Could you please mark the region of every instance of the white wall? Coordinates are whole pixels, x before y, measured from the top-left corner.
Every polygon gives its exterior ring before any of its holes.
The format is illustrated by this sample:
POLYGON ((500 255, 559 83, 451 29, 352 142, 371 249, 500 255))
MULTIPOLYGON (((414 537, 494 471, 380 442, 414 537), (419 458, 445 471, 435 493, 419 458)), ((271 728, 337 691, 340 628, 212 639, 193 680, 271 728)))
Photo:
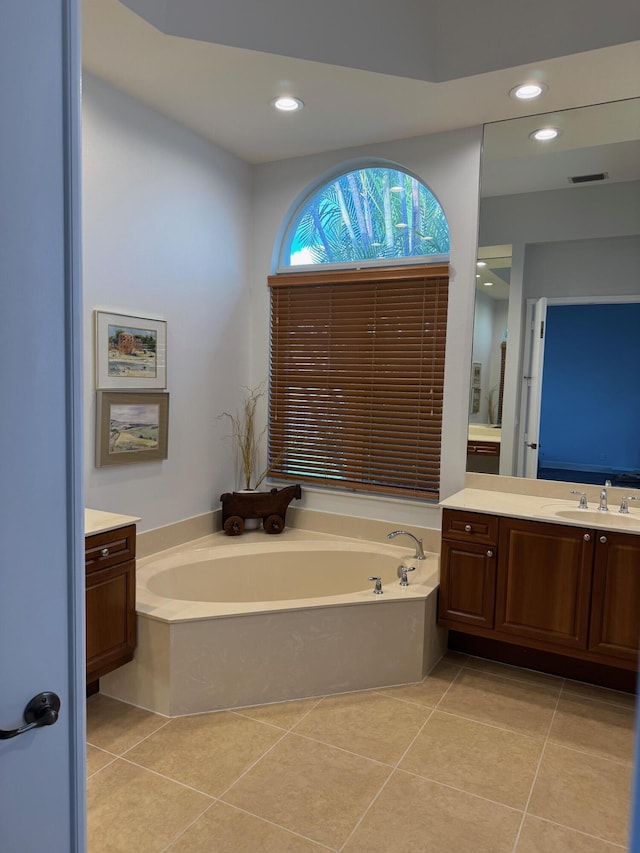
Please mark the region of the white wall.
POLYGON ((139 530, 146 530, 218 508, 220 494, 237 483, 227 426, 216 418, 225 408, 234 410, 249 379, 250 333, 250 302, 248 284, 251 171, 248 165, 88 74, 83 79, 83 208, 85 384, 85 482, 87 507, 140 516, 139 530), (100 469, 95 467, 94 309, 168 321, 167 390, 171 393, 168 460, 100 469))
MULTIPOLYGON (((268 364, 269 298, 266 281, 273 268, 274 247, 278 245, 280 227, 307 189, 326 179, 345 164, 360 165, 383 161, 391 162, 414 174, 434 192, 447 214, 451 236, 451 269, 445 379, 442 456, 442 497, 464 486, 468 412, 468 397, 474 306, 480 152, 482 129, 478 127, 464 130, 373 145, 261 165, 255 168, 253 200, 252 279, 253 326, 252 383, 265 379, 268 364)), ((394 500, 307 488, 303 492, 303 505, 308 508, 400 523, 439 527, 439 514, 426 502, 394 500)))

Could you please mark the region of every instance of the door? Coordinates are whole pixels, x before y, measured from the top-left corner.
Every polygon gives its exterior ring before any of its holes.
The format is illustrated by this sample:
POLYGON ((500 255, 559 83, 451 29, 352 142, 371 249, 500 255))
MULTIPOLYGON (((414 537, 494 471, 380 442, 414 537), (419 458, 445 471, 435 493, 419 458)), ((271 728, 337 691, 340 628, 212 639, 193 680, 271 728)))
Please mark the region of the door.
POLYGON ((500 521, 496 591, 495 626, 497 632, 530 641, 536 641, 538 647, 552 650, 556 647, 587 649, 593 554, 593 535, 580 528, 504 517, 500 521))
POLYGON ((637 609, 640 598, 640 543, 638 537, 628 534, 597 530, 596 537, 589 643, 589 648, 611 657, 614 664, 617 658, 635 665, 638 660, 638 652, 640 644, 640 614, 637 609))
POLYGON ((547 306, 547 298, 540 298, 534 302, 528 311, 527 336, 524 364, 525 370, 523 388, 523 397, 524 415, 522 419, 523 427, 523 434, 521 438, 519 474, 531 478, 537 478, 540 417, 544 355, 544 340, 547 306))
POLYGON ((0 729, 12 730, 24 723, 23 712, 30 699, 45 690, 56 693, 62 702, 57 723, 0 741, 0 847, 3 853, 63 852, 84 850, 83 584, 82 573, 81 417, 79 277, 78 142, 79 73, 76 0, 53 3, 48 0, 4 0, 0 36, 0 290, 0 729))

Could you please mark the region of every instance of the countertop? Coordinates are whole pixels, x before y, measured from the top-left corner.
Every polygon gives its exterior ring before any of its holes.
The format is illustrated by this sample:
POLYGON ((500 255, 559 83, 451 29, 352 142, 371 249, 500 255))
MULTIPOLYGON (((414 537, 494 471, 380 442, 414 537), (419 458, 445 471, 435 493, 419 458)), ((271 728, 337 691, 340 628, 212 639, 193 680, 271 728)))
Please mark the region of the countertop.
POLYGON ((91 509, 84 509, 84 518, 85 536, 104 532, 137 523, 141 518, 91 509))
POLYGON ((469 424, 468 431, 468 441, 479 441, 497 443, 497 444, 501 443, 501 428, 489 425, 475 424, 469 424))
POLYGON ((439 505, 445 508, 462 510, 565 525, 637 534, 640 533, 640 510, 630 503, 629 515, 620 515, 618 502, 610 498, 610 509, 605 512, 598 511, 597 504, 592 502, 586 510, 579 510, 578 505, 578 496, 571 500, 548 497, 466 488, 441 501, 439 505), (557 514, 570 512, 573 517, 557 514))

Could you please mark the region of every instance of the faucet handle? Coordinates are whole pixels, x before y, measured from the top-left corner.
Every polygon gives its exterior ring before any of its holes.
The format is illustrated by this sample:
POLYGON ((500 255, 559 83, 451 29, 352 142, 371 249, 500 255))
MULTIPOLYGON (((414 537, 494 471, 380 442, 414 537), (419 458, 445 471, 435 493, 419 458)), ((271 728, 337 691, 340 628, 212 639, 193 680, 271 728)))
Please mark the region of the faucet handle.
POLYGON ((630 496, 626 497, 622 497, 619 512, 623 514, 628 514, 629 512, 628 505, 628 501, 635 501, 640 500, 640 498, 636 496, 630 496))
POLYGON ((381 576, 370 576, 368 579, 371 581, 375 581, 375 586, 373 592, 378 595, 383 594, 381 579, 381 576))
POLYGON ((586 493, 581 491, 572 489, 569 493, 576 495, 580 495, 579 508, 586 509, 588 508, 587 497, 586 493))
POLYGON ((398 571, 400 574, 400 586, 408 586, 409 584, 407 577, 407 572, 416 571, 415 566, 410 566, 408 567, 403 564, 399 564, 398 571))

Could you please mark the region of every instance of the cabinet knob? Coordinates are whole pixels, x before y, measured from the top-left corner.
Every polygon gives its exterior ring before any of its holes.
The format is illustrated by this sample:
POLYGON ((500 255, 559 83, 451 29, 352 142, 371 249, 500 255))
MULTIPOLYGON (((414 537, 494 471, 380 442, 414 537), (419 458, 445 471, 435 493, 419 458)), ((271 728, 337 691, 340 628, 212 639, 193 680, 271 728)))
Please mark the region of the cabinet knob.
POLYGON ((493 550, 488 550, 486 554, 486 555, 488 558, 492 558, 494 555, 494 554, 493 550))
POLYGON ((583 536, 584 541, 588 542, 591 540, 591 536, 589 533, 585 533, 583 536))
POLYGON ((601 535, 599 539, 600 543, 605 544, 608 542, 607 538, 605 535, 601 535))
POLYGON ((472 531, 472 527, 470 524, 466 524, 464 528, 465 532, 469 533, 472 531))
POLYGON ((100 553, 102 557, 108 557, 110 553, 108 548, 104 547, 106 548, 101 549, 101 551, 100 553))

